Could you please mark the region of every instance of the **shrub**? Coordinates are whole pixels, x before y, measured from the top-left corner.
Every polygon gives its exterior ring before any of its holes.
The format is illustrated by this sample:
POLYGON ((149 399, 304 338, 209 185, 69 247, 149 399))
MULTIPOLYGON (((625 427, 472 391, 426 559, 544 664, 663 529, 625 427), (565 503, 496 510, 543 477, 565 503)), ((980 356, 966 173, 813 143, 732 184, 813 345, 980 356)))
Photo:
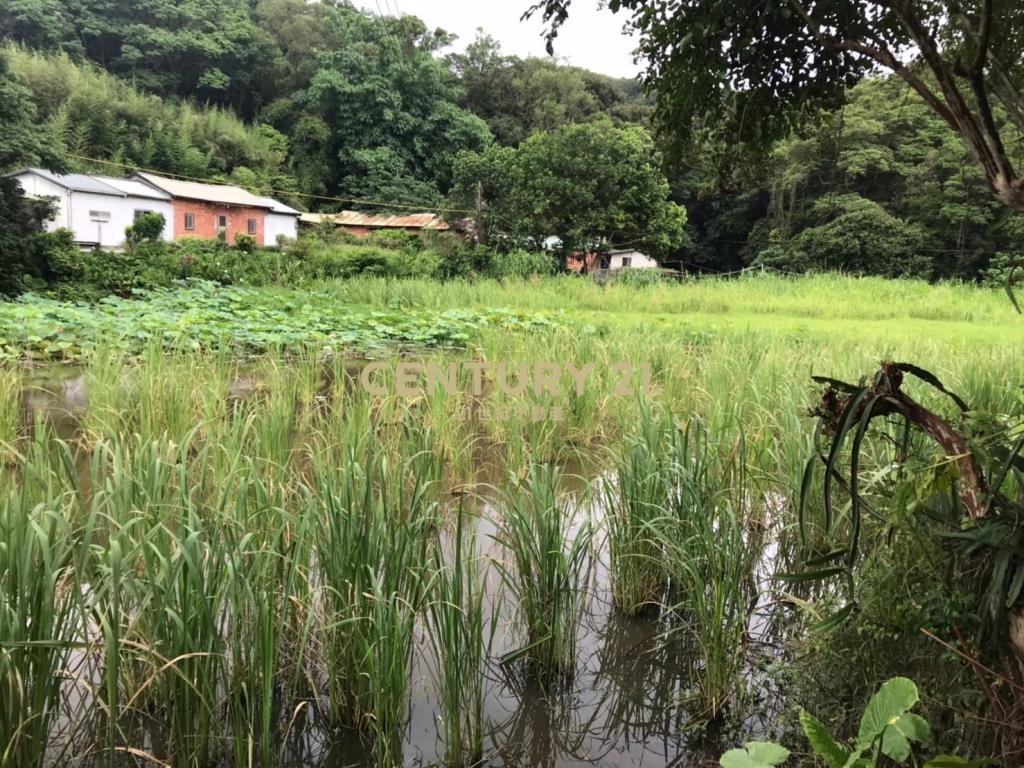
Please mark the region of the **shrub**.
POLYGON ((303 277, 322 279, 346 278, 361 274, 393 277, 432 277, 438 274, 440 263, 439 255, 432 251, 411 252, 370 246, 335 246, 316 249, 310 256, 307 268, 303 270, 303 277))
POLYGON ((1005 286, 1012 270, 1017 270, 1014 276, 1014 282, 1024 281, 1024 255, 998 252, 991 259, 988 267, 983 274, 983 281, 985 285, 1001 288, 1005 286))
POLYGON ((553 274, 555 266, 550 254, 543 252, 534 252, 518 249, 506 253, 493 255, 487 270, 488 275, 499 279, 512 278, 524 279, 537 275, 548 275, 553 274))
POLYGON ((929 277, 932 270, 930 260, 920 252, 926 238, 921 228, 891 215, 878 204, 855 195, 822 199, 812 210, 823 223, 805 228, 786 243, 776 243, 761 251, 754 263, 794 272, 837 270, 859 274, 893 277, 929 277))
POLYGON ((59 229, 51 233, 40 233, 35 240, 39 263, 45 265, 45 271, 47 279, 52 282, 70 282, 82 280, 85 273, 85 266, 82 252, 75 242, 72 232, 66 229, 59 229))
POLYGON ((128 248, 133 248, 142 243, 154 243, 160 241, 165 227, 165 220, 162 214, 147 211, 136 218, 132 225, 128 226, 125 231, 128 248))
POLYGON ((256 249, 257 245, 256 239, 254 236, 240 232, 235 234, 235 246, 242 252, 250 254, 256 249))
POLYGON ((653 269, 624 268, 614 272, 614 282, 620 285, 635 287, 644 287, 658 284, 664 282, 666 278, 659 269, 653 269))

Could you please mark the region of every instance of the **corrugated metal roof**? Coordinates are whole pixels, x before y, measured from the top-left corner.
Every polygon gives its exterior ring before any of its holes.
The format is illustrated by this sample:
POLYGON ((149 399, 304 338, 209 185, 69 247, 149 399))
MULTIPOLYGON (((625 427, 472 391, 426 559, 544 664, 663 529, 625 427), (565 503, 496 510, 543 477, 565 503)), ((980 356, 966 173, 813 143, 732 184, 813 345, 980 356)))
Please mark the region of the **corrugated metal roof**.
POLYGON ((37 168, 30 168, 8 175, 19 175, 25 173, 32 173, 67 189, 76 191, 121 197, 127 196, 124 192, 107 184, 95 177, 83 174, 59 174, 37 168))
POLYGON ((151 199, 166 200, 171 200, 170 195, 153 187, 140 181, 102 176, 95 176, 94 178, 110 186, 123 192, 129 196, 151 199))
POLYGON ((142 180, 174 197, 248 207, 272 208, 261 199, 240 187, 232 185, 213 184, 179 180, 144 172, 137 172, 131 177, 142 180))
POLYGON ((266 197, 260 197, 259 199, 270 208, 273 213, 276 213, 300 216, 299 211, 284 204, 272 198, 266 197))
POLYGON ((307 212, 301 213, 299 218, 300 222, 308 224, 317 225, 323 224, 325 222, 333 222, 334 214, 307 212))
POLYGON ((433 230, 449 230, 449 224, 432 212, 401 215, 369 214, 353 211, 342 211, 334 214, 312 213, 304 213, 300 215, 300 222, 311 224, 319 224, 329 221, 338 226, 377 228, 426 229, 433 230))
POLYGON ((430 229, 448 229, 448 224, 431 212, 400 215, 369 214, 353 211, 343 211, 335 215, 335 223, 340 226, 357 226, 375 228, 407 228, 430 229))

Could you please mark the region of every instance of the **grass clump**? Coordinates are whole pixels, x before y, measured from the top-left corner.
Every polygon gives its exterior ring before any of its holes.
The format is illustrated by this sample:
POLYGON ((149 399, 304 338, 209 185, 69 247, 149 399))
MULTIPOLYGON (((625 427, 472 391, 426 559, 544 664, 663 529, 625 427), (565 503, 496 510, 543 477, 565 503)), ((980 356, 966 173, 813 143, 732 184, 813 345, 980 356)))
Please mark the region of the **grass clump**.
POLYGON ((510 556, 510 562, 497 564, 503 579, 517 605, 520 620, 525 630, 526 642, 519 650, 507 655, 504 662, 525 660, 528 673, 546 685, 571 676, 575 667, 576 637, 583 610, 583 597, 588 568, 592 529, 589 517, 575 523, 577 516, 559 489, 560 472, 552 465, 533 465, 524 481, 515 483, 505 496, 496 539, 510 556))

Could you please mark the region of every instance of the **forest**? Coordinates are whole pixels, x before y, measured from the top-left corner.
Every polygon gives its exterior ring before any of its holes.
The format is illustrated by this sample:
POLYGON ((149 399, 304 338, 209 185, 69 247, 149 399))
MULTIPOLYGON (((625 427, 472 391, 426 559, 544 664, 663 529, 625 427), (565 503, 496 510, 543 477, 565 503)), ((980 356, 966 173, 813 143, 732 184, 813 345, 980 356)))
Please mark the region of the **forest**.
MULTIPOLYGON (((537 142, 570 146, 584 135, 566 130, 585 125, 591 138, 618 147, 619 166, 636 165, 638 152, 653 172, 645 190, 686 210, 685 217, 660 203, 631 218, 658 224, 645 246, 668 268, 725 274, 755 264, 793 272, 837 270, 866 274, 978 280, 1019 258, 1024 227, 1020 218, 986 194, 984 176, 962 141, 911 87, 893 76, 874 75, 844 90, 839 106, 821 109, 800 128, 753 152, 700 131, 682 149, 658 128, 654 97, 634 81, 618 80, 559 63, 557 59, 509 57, 484 30, 458 54, 445 30, 429 30, 416 16, 388 17, 341 3, 307 3, 300 0, 221 0, 183 5, 167 0, 98 4, 76 0, 7 0, 0 5, 3 79, 0 104, 8 126, 0 140, 0 169, 39 163, 80 171, 107 172, 136 167, 246 185, 310 210, 381 209, 380 202, 466 216, 474 210, 476 183, 487 168, 488 231, 524 240, 542 233, 636 242, 636 231, 610 231, 598 221, 579 222, 621 196, 614 186, 577 192, 571 210, 575 233, 555 216, 566 191, 540 182, 517 186, 504 198, 495 192, 497 165, 511 177, 516 149, 537 155, 525 161, 553 177, 564 172, 537 142), (537 216, 513 215, 527 198, 537 203, 537 216)), ((584 165, 570 173, 604 177, 610 169, 584 165)))

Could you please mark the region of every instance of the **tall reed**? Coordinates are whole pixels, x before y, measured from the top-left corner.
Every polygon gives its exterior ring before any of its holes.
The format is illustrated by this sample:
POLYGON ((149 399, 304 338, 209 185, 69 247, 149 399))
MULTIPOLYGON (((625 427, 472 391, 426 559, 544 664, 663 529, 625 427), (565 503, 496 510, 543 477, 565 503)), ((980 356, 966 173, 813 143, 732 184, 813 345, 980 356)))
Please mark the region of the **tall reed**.
POLYGON ((513 487, 505 494, 495 539, 509 555, 510 562, 498 561, 497 566, 517 606, 520 619, 526 630, 526 642, 520 649, 506 656, 505 662, 523 659, 527 664, 527 671, 547 686, 572 674, 575 669, 577 632, 584 608, 584 597, 593 527, 588 516, 577 522, 575 511, 559 490, 560 473, 554 465, 532 465, 524 482, 513 480, 513 487))
POLYGON ((655 523, 666 516, 675 481, 671 451, 675 425, 671 416, 657 410, 651 405, 641 401, 638 424, 634 431, 624 436, 622 446, 614 458, 614 477, 603 481, 604 518, 607 532, 610 576, 613 600, 617 608, 627 615, 634 615, 646 609, 657 608, 663 598, 667 582, 667 573, 661 553, 661 533, 655 523))
POLYGON ((24 485, 8 493, 0 502, 0 764, 30 768, 43 765, 51 730, 58 715, 64 667, 72 650, 81 645, 79 604, 75 581, 75 556, 79 533, 65 515, 58 495, 36 498, 30 486, 24 485))
POLYGON ((710 446, 705 429, 697 424, 677 432, 671 451, 673 466, 673 494, 667 516, 651 525, 651 533, 658 537, 672 583, 668 607, 676 621, 668 629, 669 636, 680 635, 695 647, 698 657, 696 676, 704 713, 712 719, 722 714, 740 689, 740 676, 745 660, 745 638, 756 595, 754 569, 760 549, 760 537, 756 534, 746 476, 746 456, 742 438, 724 446, 710 446))
POLYGON ((450 554, 446 557, 440 542, 433 549, 434 572, 430 599, 427 605, 427 626, 431 647, 436 661, 441 727, 445 748, 445 763, 450 766, 477 765, 483 758, 484 683, 487 659, 496 624, 492 620, 490 634, 485 631, 484 605, 486 594, 485 573, 480 559, 476 554, 476 538, 461 507, 456 518, 454 537, 450 554))
POLYGON ((364 457, 349 452, 340 466, 334 467, 316 458, 316 492, 308 494, 323 528, 317 538, 316 565, 323 584, 325 661, 332 720, 372 735, 376 758, 384 764, 397 764, 401 759, 400 749, 410 667, 415 614, 421 600, 426 575, 429 533, 435 521, 435 505, 429 501, 428 489, 414 477, 409 486, 407 475, 372 448, 364 457))

